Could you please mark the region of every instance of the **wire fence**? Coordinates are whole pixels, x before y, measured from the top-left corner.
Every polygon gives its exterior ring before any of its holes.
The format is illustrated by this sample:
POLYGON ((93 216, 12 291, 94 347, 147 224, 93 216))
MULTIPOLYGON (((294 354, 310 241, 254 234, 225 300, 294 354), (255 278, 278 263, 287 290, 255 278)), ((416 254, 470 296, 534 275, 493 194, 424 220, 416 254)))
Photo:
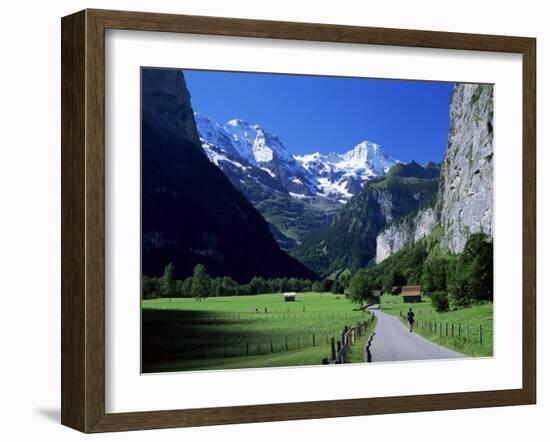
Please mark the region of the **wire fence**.
MULTIPOLYGON (((318 330, 307 333, 299 333, 279 334, 271 336, 263 336, 256 339, 225 339, 215 342, 200 342, 200 338, 194 337, 198 342, 182 342, 186 339, 177 336, 169 337, 163 336, 156 339, 149 339, 144 345, 143 352, 150 358, 161 357, 165 359, 191 360, 199 358, 208 359, 255 356, 287 352, 323 346, 333 355, 332 359, 344 360, 349 350, 348 345, 352 344, 370 324, 372 320, 372 315, 369 311, 363 315, 349 314, 349 317, 360 320, 354 327, 345 326, 341 333, 328 330, 318 330), (363 316, 368 316, 368 320, 361 320, 363 316)), ((342 313, 340 318, 345 318, 346 314, 342 313)), ((242 320, 244 314, 240 314, 242 320)))
POLYGON ((355 319, 360 318, 367 313, 362 311, 348 312, 326 312, 322 311, 302 312, 287 312, 267 310, 258 310, 258 311, 231 313, 202 313, 194 317, 188 317, 185 321, 197 322, 232 321, 259 321, 270 320, 274 321, 302 319, 355 319))
MULTIPOLYGON (((443 340, 452 340, 458 342, 477 344, 482 346, 492 342, 493 336, 493 332, 491 327, 484 326, 482 322, 474 323, 471 322, 467 323, 456 321, 440 321, 420 319, 414 319, 414 328, 420 329, 428 334, 435 336, 443 340)), ((406 315, 400 312, 399 316, 403 322, 407 322, 406 315)))

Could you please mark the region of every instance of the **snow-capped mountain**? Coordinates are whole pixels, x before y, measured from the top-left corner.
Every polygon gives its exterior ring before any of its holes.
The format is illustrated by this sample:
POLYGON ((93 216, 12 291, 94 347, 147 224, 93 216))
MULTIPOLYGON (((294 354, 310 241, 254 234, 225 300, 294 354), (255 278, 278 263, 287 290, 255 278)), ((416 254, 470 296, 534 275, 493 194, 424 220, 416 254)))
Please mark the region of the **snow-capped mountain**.
POLYGON ((383 176, 391 167, 399 162, 385 153, 378 144, 367 141, 363 141, 350 150, 342 154, 332 153, 325 155, 317 153, 307 155, 295 156, 296 160, 315 177, 318 189, 327 197, 333 197, 344 202, 360 191, 366 181, 374 177, 383 176))
POLYGON ((316 183, 309 174, 295 158, 289 153, 276 135, 265 130, 258 125, 238 119, 231 120, 222 125, 201 114, 195 113, 195 118, 199 135, 202 145, 210 160, 216 164, 225 172, 227 168, 238 168, 249 173, 256 180, 263 177, 263 181, 271 181, 262 175, 266 174, 270 177, 287 191, 297 195, 312 196, 317 193, 316 183))
POLYGON ((385 153, 378 144, 363 141, 350 150, 342 154, 332 153, 325 155, 318 153, 294 156, 290 154, 276 135, 265 130, 257 124, 251 124, 243 120, 233 119, 222 125, 204 115, 196 113, 195 118, 202 145, 210 160, 216 164, 229 176, 238 173, 240 182, 251 179, 263 185, 275 186, 276 190, 286 192, 293 198, 306 199, 324 197, 340 204, 344 203, 361 190, 366 181, 374 177, 383 176, 391 166, 400 162, 385 153))

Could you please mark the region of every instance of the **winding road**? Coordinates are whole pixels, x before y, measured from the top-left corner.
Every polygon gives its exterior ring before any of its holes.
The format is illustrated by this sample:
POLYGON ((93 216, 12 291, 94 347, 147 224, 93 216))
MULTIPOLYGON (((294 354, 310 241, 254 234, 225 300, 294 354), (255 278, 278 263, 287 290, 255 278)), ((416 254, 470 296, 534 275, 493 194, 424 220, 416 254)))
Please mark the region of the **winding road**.
POLYGON ((374 307, 369 309, 377 318, 375 329, 369 345, 365 348, 365 361, 373 362, 402 361, 436 359, 440 359, 463 358, 465 355, 448 349, 432 342, 414 332, 410 333, 407 327, 396 317, 383 312, 374 307))

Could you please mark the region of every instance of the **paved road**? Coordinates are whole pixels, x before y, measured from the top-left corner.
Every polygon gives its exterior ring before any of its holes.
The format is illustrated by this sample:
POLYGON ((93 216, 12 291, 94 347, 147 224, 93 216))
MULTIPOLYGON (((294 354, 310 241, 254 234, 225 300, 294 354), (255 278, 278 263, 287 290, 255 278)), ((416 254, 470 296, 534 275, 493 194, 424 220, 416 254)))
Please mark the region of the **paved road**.
MULTIPOLYGON (((376 309, 369 309, 377 316, 377 322, 371 342, 371 346, 367 349, 370 353, 370 362, 397 361, 423 360, 430 359, 445 359, 466 357, 464 355, 445 348, 434 343, 428 340, 414 332, 410 333, 407 327, 403 325, 399 319, 376 309)), ((365 351, 366 361, 369 355, 365 351)))

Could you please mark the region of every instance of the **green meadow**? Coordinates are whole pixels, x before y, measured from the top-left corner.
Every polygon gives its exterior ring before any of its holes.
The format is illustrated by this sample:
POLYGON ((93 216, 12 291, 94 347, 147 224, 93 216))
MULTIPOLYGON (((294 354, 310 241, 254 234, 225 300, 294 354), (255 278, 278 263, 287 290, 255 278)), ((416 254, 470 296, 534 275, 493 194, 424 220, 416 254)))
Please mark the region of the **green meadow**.
MULTIPOLYGON (((465 354, 469 356, 493 356, 493 304, 488 302, 445 312, 437 312, 427 297, 423 297, 422 303, 403 303, 402 296, 382 295, 381 306, 382 311, 400 317, 405 314, 411 307, 415 315, 415 332, 438 344, 465 354)), ((403 324, 407 321, 402 318, 403 324)))
MULTIPOLYGON (((142 301, 142 371, 149 372, 286 366, 319 365, 323 359, 331 356, 330 338, 339 339, 345 325, 349 326, 366 319, 370 313, 354 310, 354 305, 342 295, 327 293, 297 293, 295 302, 285 302, 281 293, 244 296, 208 297, 199 301, 191 298, 161 298, 142 301)), ((352 350, 353 362, 361 362, 363 340, 369 337, 363 336, 361 342, 357 342, 352 350)))

